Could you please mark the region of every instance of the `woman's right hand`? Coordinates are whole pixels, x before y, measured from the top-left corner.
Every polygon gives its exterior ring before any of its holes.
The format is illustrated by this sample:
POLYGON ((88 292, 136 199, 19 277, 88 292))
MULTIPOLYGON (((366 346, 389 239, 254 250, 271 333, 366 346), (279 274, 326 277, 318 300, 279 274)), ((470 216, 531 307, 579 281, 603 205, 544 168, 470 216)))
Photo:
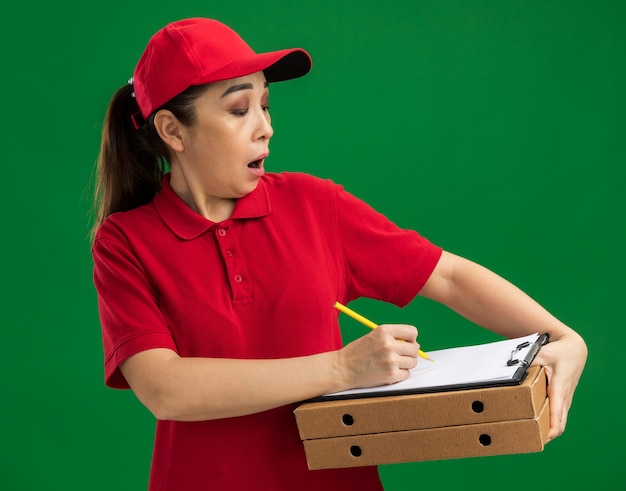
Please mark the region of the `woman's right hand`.
POLYGON ((396 383, 406 379, 409 374, 409 370, 415 367, 417 363, 419 345, 416 340, 418 332, 414 326, 399 324, 384 324, 375 329, 370 333, 348 344, 338 352, 341 366, 345 377, 346 388, 360 388, 377 386, 396 383))

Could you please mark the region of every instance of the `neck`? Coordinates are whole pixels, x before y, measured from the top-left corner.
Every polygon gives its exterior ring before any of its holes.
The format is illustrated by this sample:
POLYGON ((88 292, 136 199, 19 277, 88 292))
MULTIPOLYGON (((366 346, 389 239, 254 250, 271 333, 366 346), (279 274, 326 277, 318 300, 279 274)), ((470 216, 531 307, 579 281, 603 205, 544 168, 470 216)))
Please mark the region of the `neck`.
POLYGON ((170 177, 170 186, 180 199, 184 201, 190 208, 208 220, 217 223, 224 221, 231 217, 235 207, 236 203, 235 199, 211 196, 204 192, 197 180, 187 179, 183 173, 173 168, 170 177))

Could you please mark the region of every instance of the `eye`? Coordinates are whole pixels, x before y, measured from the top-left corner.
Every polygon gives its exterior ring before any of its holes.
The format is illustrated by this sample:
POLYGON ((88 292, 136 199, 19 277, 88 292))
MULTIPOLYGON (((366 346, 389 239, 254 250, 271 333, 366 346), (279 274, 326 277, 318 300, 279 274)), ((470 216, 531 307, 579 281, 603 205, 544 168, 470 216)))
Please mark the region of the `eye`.
POLYGON ((263 107, 262 108, 264 112, 269 112, 270 108, 270 106, 266 104, 261 106, 263 107))
POLYGON ((246 115, 248 111, 248 109, 246 108, 244 109, 233 109, 230 111, 232 115, 239 117, 242 117, 246 115))

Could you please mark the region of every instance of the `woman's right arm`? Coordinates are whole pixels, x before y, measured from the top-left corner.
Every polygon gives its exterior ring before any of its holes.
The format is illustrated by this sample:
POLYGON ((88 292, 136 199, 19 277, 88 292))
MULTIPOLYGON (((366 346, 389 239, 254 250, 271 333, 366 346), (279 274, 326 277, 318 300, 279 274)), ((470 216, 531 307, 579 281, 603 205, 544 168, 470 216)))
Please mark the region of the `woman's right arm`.
POLYGON ((187 421, 224 418, 254 413, 297 402, 327 393, 351 388, 375 386, 404 380, 416 363, 418 347, 416 341, 417 331, 414 327, 402 325, 384 325, 338 350, 309 356, 280 359, 235 359, 184 357, 179 356, 165 317, 161 311, 159 294, 152 276, 146 269, 147 260, 140 260, 127 235, 138 232, 124 222, 124 215, 103 224, 94 243, 94 280, 97 287, 105 353, 105 375, 108 385, 115 387, 131 387, 138 397, 157 418, 187 421))
POLYGON ((330 392, 359 387, 366 387, 394 383, 408 378, 408 370, 416 365, 419 346, 416 341, 417 331, 412 325, 383 325, 339 350, 301 357, 261 360, 181 357, 170 349, 158 348, 139 352, 123 362, 119 368, 140 401, 159 419, 186 421, 197 421, 246 415, 301 401, 330 392))

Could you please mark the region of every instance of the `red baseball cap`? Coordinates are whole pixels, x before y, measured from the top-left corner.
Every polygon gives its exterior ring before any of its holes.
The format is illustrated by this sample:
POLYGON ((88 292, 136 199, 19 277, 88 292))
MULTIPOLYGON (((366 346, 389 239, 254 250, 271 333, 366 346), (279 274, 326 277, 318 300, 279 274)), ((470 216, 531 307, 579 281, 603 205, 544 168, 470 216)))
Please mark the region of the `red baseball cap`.
POLYGON ((269 83, 296 78, 304 75, 310 71, 312 63, 309 54, 303 49, 295 48, 256 54, 238 34, 229 27, 218 21, 206 18, 191 18, 170 23, 152 36, 134 71, 133 82, 135 96, 143 118, 147 119, 152 112, 191 86, 239 77, 263 70, 269 83))

